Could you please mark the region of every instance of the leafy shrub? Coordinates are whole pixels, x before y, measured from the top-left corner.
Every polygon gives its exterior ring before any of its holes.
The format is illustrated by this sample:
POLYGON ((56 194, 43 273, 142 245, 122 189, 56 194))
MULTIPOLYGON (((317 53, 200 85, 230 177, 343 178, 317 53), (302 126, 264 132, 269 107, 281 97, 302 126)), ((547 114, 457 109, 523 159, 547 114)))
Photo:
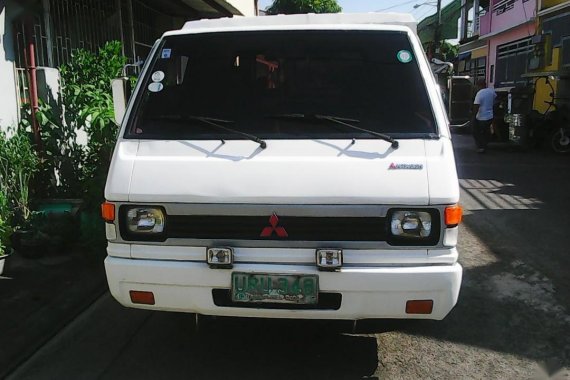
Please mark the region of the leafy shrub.
POLYGON ((268 14, 293 14, 316 13, 338 13, 342 11, 342 9, 336 0, 274 0, 271 6, 267 10, 268 14))
POLYGON ((16 233, 12 239, 13 247, 20 253, 26 256, 33 257, 37 257, 47 253, 63 252, 68 245, 76 241, 79 232, 79 228, 74 217, 69 213, 54 213, 33 211, 27 222, 21 226, 22 233, 16 233))
MULTIPOLYGON (((16 222, 26 221, 30 216, 30 196, 29 192, 30 180, 37 170, 38 160, 36 153, 31 143, 27 134, 20 130, 16 130, 10 138, 6 133, 0 131, 0 190, 3 194, 5 199, 1 201, 11 210, 13 209, 16 222)), ((6 216, 2 215, 1 218, 8 220, 10 215, 6 216)))
POLYGON ((85 50, 77 50, 68 65, 62 66, 60 70, 62 81, 62 96, 66 123, 76 129, 84 129, 87 135, 87 144, 83 158, 81 178, 83 183, 84 197, 89 208, 98 207, 103 197, 103 191, 113 149, 118 131, 118 127, 115 122, 111 85, 111 80, 119 76, 126 62, 126 58, 122 55, 120 41, 107 42, 99 51, 97 55, 85 50))
MULTIPOLYGON (((42 150, 38 171, 33 179, 32 189, 32 196, 38 198, 50 198, 54 197, 73 198, 81 196, 81 176, 84 157, 84 147, 77 142, 77 131, 70 125, 62 121, 62 110, 51 103, 47 103, 40 100, 39 109, 36 115, 41 132, 42 150)), ((30 120, 30 105, 25 105, 21 111, 28 116, 22 119, 20 127, 28 132, 32 136, 30 120)))
MULTIPOLYGON (((70 62, 60 67, 61 83, 61 91, 58 106, 53 103, 40 103, 37 119, 41 129, 41 135, 44 152, 41 168, 35 187, 35 194, 53 197, 83 198, 89 208, 97 208, 103 197, 103 189, 118 129, 114 119, 111 85, 111 79, 118 77, 127 61, 121 53, 121 44, 117 41, 107 42, 96 54, 80 48, 73 52, 70 62), (78 137, 83 132, 87 138, 86 146, 79 143, 78 137)), ((31 128, 28 122, 24 122, 24 126, 31 133, 31 128)))
POLYGON ((6 248, 11 232, 11 208, 9 207, 7 195, 4 191, 0 191, 0 257, 5 253, 6 248))

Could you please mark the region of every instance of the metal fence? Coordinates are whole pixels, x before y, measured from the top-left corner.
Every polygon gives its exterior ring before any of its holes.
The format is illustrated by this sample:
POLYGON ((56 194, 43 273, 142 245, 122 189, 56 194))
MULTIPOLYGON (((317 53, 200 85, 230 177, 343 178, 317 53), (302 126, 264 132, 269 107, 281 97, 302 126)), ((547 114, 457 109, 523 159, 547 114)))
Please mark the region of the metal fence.
POLYGON ((177 12, 164 5, 176 3, 183 8, 185 1, 143 0, 38 0, 38 6, 33 14, 14 20, 13 24, 16 56, 15 60, 17 75, 17 90, 22 104, 27 102, 26 88, 28 79, 24 69, 28 66, 26 60, 26 51, 30 37, 34 45, 36 66, 56 68, 68 63, 74 50, 83 49, 95 52, 106 42, 113 40, 122 41, 123 53, 131 63, 146 58, 154 42, 163 32, 181 26, 176 24, 189 15, 181 11, 177 12))
POLYGON ((137 59, 146 57, 150 51, 155 40, 158 39, 165 30, 172 29, 172 17, 165 14, 139 1, 135 0, 132 3, 135 52, 135 55, 137 59))
MULTIPOLYGON (((32 34, 34 41, 36 64, 42 66, 50 66, 50 61, 48 57, 49 52, 48 43, 48 38, 45 32, 45 24, 43 18, 38 14, 33 16, 32 25, 32 34)), ((19 20, 13 24, 14 28, 16 55, 16 65, 18 68, 22 68, 26 67, 26 49, 27 45, 26 28, 26 20, 19 20)))
POLYGON ((45 0, 44 3, 48 4, 49 10, 43 9, 48 15, 53 33, 51 44, 53 51, 53 63, 50 67, 56 67, 69 61, 72 51, 76 49, 85 49, 91 51, 95 51, 107 41, 121 39, 118 8, 115 2, 100 0, 45 0))
POLYGON ((21 119, 22 105, 30 103, 29 96, 29 87, 28 74, 26 69, 20 68, 16 68, 15 71, 16 77, 17 91, 18 113, 18 118, 21 119))
MULTIPOLYGON (((74 49, 85 49, 94 52, 107 41, 114 40, 122 41, 124 48, 123 53, 131 60, 137 60, 145 57, 154 42, 164 31, 176 27, 173 16, 167 14, 140 0, 42 0, 42 6, 33 17, 33 27, 32 36, 35 47, 36 64, 40 66, 57 67, 68 62, 74 49)), ((26 19, 19 19, 14 24, 17 56, 16 65, 21 68, 25 67, 26 27, 26 19)))
MULTIPOLYGON (((118 1, 98 0, 43 0, 41 9, 33 16, 33 29, 32 36, 35 48, 37 66, 57 67, 68 62, 73 51, 80 48, 95 51, 108 40, 121 40, 121 35, 119 19, 118 1)), ((14 22, 17 56, 16 61, 17 67, 25 68, 25 48, 27 43, 26 26, 26 19, 21 19, 14 22)))
POLYGON ((56 68, 68 63, 74 50, 83 49, 95 52, 106 42, 113 40, 122 41, 123 53, 131 61, 146 57, 154 41, 172 22, 172 18, 136 0, 42 0, 41 5, 32 16, 28 15, 14 21, 16 81, 20 104, 26 104, 28 80, 25 69, 28 65, 26 61, 26 50, 31 36, 34 47, 36 66, 51 67, 56 68), (31 25, 31 34, 27 30, 31 25))

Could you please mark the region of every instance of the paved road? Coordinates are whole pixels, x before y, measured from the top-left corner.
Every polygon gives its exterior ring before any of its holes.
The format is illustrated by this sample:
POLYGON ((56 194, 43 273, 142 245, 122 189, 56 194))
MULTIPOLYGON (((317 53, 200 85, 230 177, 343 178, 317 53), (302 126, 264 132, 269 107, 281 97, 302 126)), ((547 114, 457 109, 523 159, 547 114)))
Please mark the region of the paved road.
POLYGON ((454 139, 462 190, 462 202, 467 211, 460 235, 461 262, 465 269, 459 304, 444 321, 407 321, 401 322, 369 321, 359 326, 358 334, 343 333, 339 324, 323 322, 279 321, 224 319, 216 321, 219 331, 196 332, 192 327, 192 316, 183 314, 159 313, 121 308, 107 293, 13 374, 12 379, 118 379, 135 378, 139 379, 316 378, 407 378, 498 378, 513 379, 536 378, 549 372, 570 375, 570 279, 568 275, 570 254, 570 157, 558 157, 543 153, 522 153, 495 146, 485 155, 475 155, 469 136, 455 135, 454 139))

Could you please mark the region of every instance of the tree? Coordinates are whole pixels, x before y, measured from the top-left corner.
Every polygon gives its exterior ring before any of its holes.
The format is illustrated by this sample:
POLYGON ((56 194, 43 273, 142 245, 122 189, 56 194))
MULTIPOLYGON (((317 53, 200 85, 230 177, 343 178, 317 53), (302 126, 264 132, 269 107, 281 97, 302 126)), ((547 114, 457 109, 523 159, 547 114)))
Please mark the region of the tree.
POLYGON ((317 13, 338 13, 342 11, 342 9, 338 4, 336 0, 274 0, 272 5, 267 10, 267 14, 294 14, 317 13))
POLYGON ((444 61, 453 62, 456 58, 458 54, 458 45, 453 45, 447 41, 442 41, 440 47, 440 51, 444 61))

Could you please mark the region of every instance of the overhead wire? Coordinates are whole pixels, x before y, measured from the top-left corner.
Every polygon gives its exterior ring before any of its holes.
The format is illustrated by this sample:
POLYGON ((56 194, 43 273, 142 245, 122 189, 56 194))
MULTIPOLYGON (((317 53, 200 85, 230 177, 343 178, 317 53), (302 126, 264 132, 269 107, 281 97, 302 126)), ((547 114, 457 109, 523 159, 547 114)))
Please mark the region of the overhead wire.
MULTIPOLYGON (((418 13, 418 18, 417 16, 418 21, 424 20, 422 19, 425 18, 432 10, 428 8, 429 9, 426 9, 420 16, 418 13)), ((434 11, 434 15, 436 14, 434 11)))
POLYGON ((426 9, 422 9, 418 8, 417 13, 415 13, 415 15, 418 20, 420 19, 420 15, 424 15, 426 13, 426 9))
POLYGON ((420 1, 418 0, 408 0, 410 1, 406 1, 406 2, 394 5, 384 8, 376 10, 376 12, 381 12, 392 9, 407 5, 412 3, 415 2, 420 1))

